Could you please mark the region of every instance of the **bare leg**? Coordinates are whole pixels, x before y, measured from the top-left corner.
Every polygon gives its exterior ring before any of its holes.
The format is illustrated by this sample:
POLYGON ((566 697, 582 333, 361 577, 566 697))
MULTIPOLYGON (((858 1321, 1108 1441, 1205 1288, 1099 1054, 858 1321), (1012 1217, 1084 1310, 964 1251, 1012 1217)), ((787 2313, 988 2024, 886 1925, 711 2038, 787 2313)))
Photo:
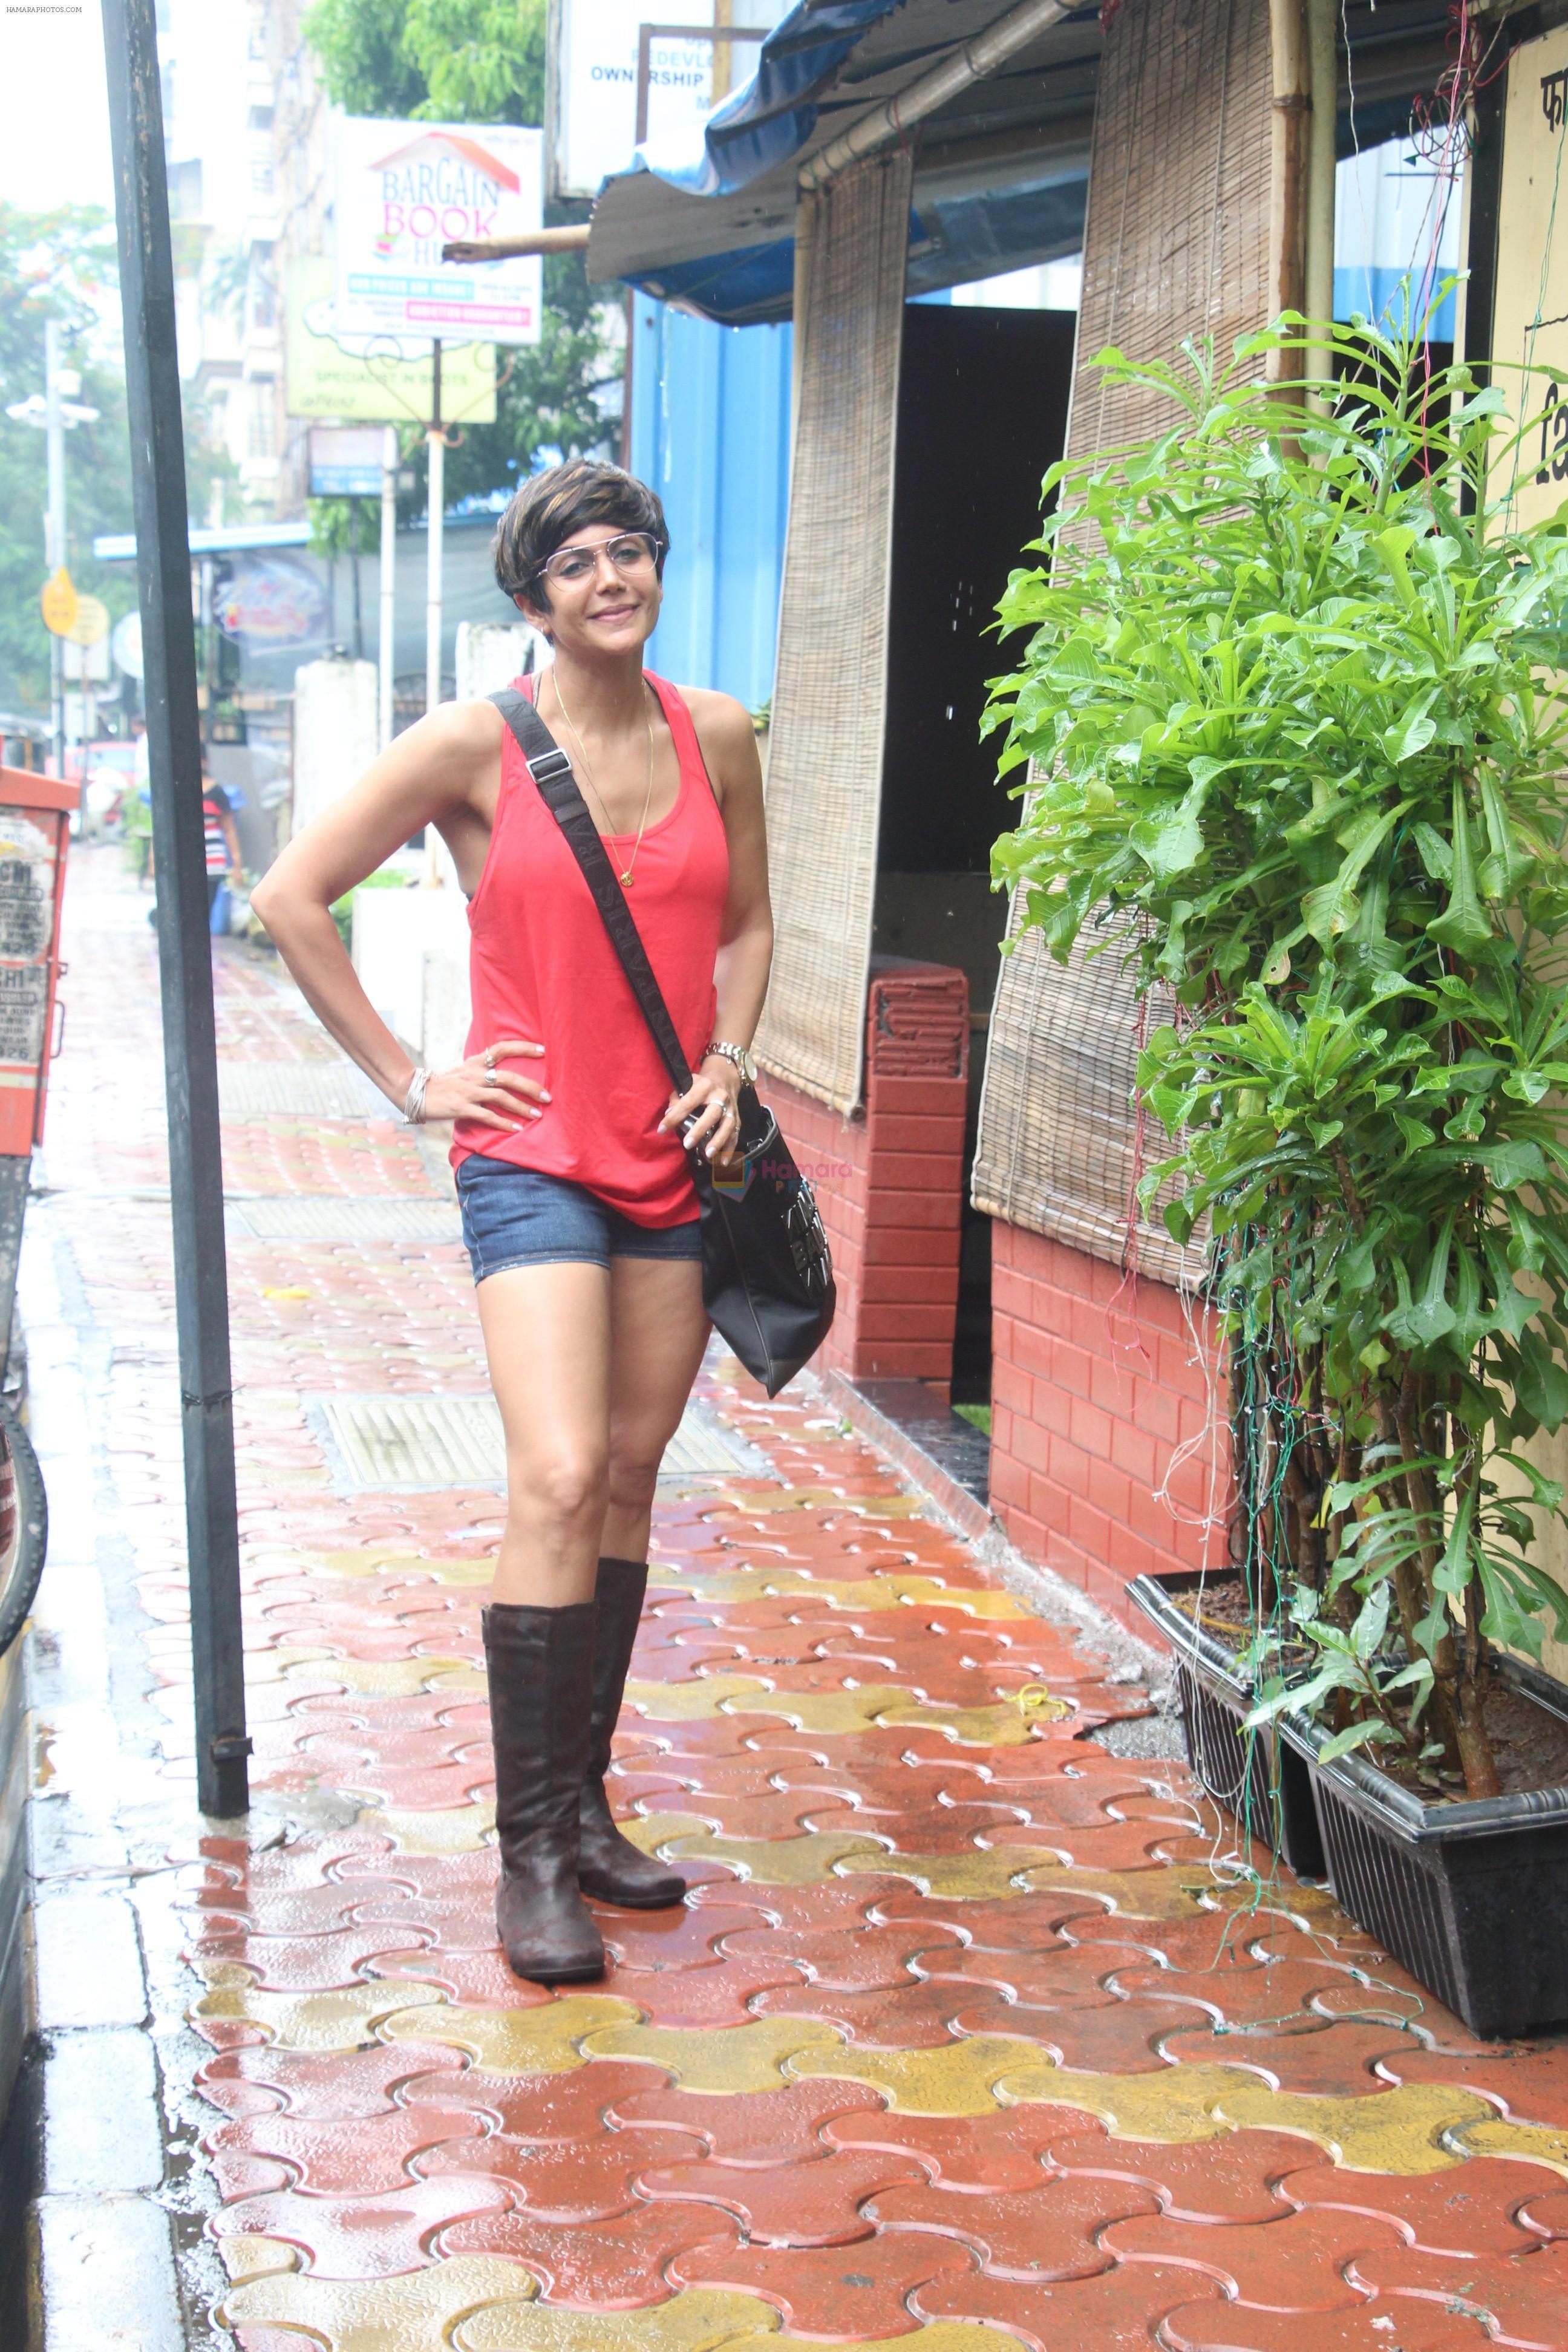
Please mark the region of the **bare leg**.
POLYGON ((496 1565, 491 1599, 503 1604, 556 1608, 593 1599, 606 1503, 610 1408, 611 1276, 599 1265, 573 1260, 508 1269, 480 1282, 477 1295, 491 1381, 506 1433, 508 1517, 496 1565))
POLYGON ((679 1903, 688 1892, 685 1879, 628 1842, 614 1822, 605 1782, 645 1593, 649 1522, 660 1458, 679 1421, 709 1332, 700 1296, 700 1268, 693 1263, 618 1258, 612 1260, 609 1491, 598 1570, 592 1735, 581 1802, 578 1876, 584 1891, 618 1906, 652 1909, 679 1903))
POLYGON ((611 1265, 607 1479, 608 1499, 599 1549, 605 1554, 636 1561, 646 1558, 659 1461, 679 1423, 700 1366, 710 1328, 701 1300, 701 1268, 696 1261, 616 1257, 611 1265))

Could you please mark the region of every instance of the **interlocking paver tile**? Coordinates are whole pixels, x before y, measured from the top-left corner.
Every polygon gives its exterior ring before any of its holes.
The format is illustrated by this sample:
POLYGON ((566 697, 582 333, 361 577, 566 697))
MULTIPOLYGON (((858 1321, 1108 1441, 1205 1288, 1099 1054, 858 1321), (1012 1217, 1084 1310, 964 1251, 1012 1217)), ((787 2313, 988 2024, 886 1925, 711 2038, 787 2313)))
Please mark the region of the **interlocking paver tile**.
POLYGON ((1353 2097, 1377 2089, 1394 2070, 1390 2053, 1398 2052, 1406 2038, 1396 2026, 1352 2021, 1331 2023, 1304 2016, 1300 2030, 1283 2032, 1262 2030, 1216 2031, 1183 2022, 1164 2036, 1167 2055, 1195 2065, 1219 2062, 1253 2068, 1279 2089, 1307 2095, 1353 2097))
POLYGON ((430 1939, 396 1926, 353 1925, 335 1933, 288 1936, 259 1935, 247 1930, 204 1937, 192 1952, 204 1964, 228 1962, 242 1964, 259 1988, 270 1991, 325 1990, 356 1984, 370 1964, 382 1961, 391 1954, 423 1952, 430 1939))
MULTIPOLYGON (((785 2089, 751 2093, 743 2101, 684 2091, 668 2084, 657 2090, 640 2086, 616 2098, 607 2113, 610 2122, 627 2128, 664 2125, 699 2136, 714 2159, 727 2166, 776 2167, 810 2161, 847 2142, 839 2136, 842 2125, 880 2110, 859 2086, 826 2081, 795 2084, 785 2089)), ((887 2145, 872 2137, 868 2145, 887 2145)))
POLYGON ((438 2250, 444 2257, 483 2252, 507 2254, 536 2274, 543 2290, 554 2302, 604 2309, 632 2308, 661 2302, 673 2284, 703 2283, 686 2275, 682 2265, 710 2254, 721 2269, 726 2253, 740 2244, 738 2224, 720 2208, 710 2205, 638 2202, 626 2210, 586 2228, 552 2222, 521 2211, 488 2212, 452 2224, 441 2231, 438 2250))
POLYGON ((855 2344, 908 2333, 913 2325, 909 2298, 936 2282, 968 2276, 975 2270, 975 2256, 967 2246, 932 2235, 880 2233, 861 2237, 851 2243, 821 2248, 700 2245, 674 2258, 669 2266, 669 2279, 683 2284, 725 2286, 762 2297, 777 2307, 785 2326, 805 2336, 855 2344))
POLYGON ((407 2183, 416 2157, 441 2145, 479 2138, 484 2122, 471 2112, 432 2105, 394 2108, 383 2116, 339 2117, 325 2121, 284 2113, 227 2122, 205 2137, 203 2147, 216 2158, 247 2155, 278 2159, 287 2167, 294 2186, 306 2194, 333 2197, 390 2195, 407 2183))
POLYGON ((1422 2178, 1396 2179, 1324 2164, 1289 2172, 1280 2182, 1279 2196, 1291 2204, 1385 2216, 1396 2221, 1415 2247, 1430 2253, 1465 2257, 1521 2254, 1531 2248, 1533 2234, 1551 2235, 1523 2216, 1538 2210, 1543 2174, 1539 2165, 1478 2157, 1458 2168, 1422 2178))
MULTIPOLYGON (((1190 2308, 1194 2299, 1193 2272, 1141 2265, 1108 2267, 1089 2277, 1037 2284, 976 2273, 964 2276, 942 2275, 917 2286, 911 2296, 911 2310, 924 2320, 974 2319, 1018 2333, 1033 2352, 1148 2352, 1157 2345, 1163 2352, 1174 2340, 1164 2334, 1164 2314, 1180 2305, 1190 2308)), ((1218 2285, 1211 2287, 1214 2306, 1225 2309, 1218 2285)), ((1299 2336, 1293 2352, 1304 2352, 1299 2336)))
MULTIPOLYGON (((1279 2219, 1282 2203, 1290 2201, 1289 2185, 1279 2186, 1283 2175, 1294 2180, 1309 2143, 1285 2134, 1253 2128, 1188 2146, 1114 2137, 1100 2126, 1084 2126, 1077 2117, 1069 2128, 1058 2124, 1044 2147, 1045 2161, 1068 2175, 1138 2181, 1150 2188, 1163 2210, 1182 2220, 1205 2222, 1264 2223, 1279 2219)), ((1334 2178, 1354 2183, 1367 2177, 1337 2173, 1334 2178)))
POLYGON ((1531 2190, 1519 2210, 1518 2218, 1521 2226, 1541 2236, 1552 2239, 1568 2239, 1568 2189, 1542 2189, 1538 2184, 1531 2190))
POLYGON ((227 2115, 237 2116, 286 2110, 292 2116, 321 2121, 377 2116, 390 2112, 401 2098, 426 2095, 445 2105, 449 2092, 455 2103, 466 2075, 460 2053, 439 2043, 422 2044, 412 2038, 395 2044, 375 2042, 325 2057, 282 2051, 265 2043, 226 2052, 204 2063, 195 2076, 204 2096, 227 2115))
POLYGON ((1159 2212, 1158 2200, 1132 2182, 1056 2176, 1022 2189, 974 2195, 922 2181, 918 2187, 893 2189, 877 2195, 870 2210, 879 2227, 932 2232, 958 2238, 974 2250, 986 2274, 1031 2284, 1086 2276, 1110 2267, 1113 2257, 1101 2247, 1101 2234, 1108 2224, 1159 2212))
POLYGON ((226 2207, 216 2221, 218 2238, 233 2234, 280 2238, 300 2249, 315 2274, 339 2279, 378 2277, 416 2269, 426 2259, 429 2242, 448 2224, 477 2214, 500 2220, 510 2203, 504 2186, 475 2173, 425 2181, 408 2180, 391 2192, 359 2191, 335 2197, 304 2195, 293 2190, 249 2198, 226 2207))
POLYGON ((1206 1970, 1159 1969, 1144 1966, 1119 1967, 1115 1974, 1115 1990, 1130 2000, 1150 1995, 1163 2001, 1188 2000, 1230 2028, 1244 2026, 1254 2032, 1275 2025, 1284 2028, 1321 2021, 1312 2007, 1314 2001, 1342 1988, 1342 1976, 1329 1965, 1290 1962, 1263 1965, 1245 1952, 1232 1952, 1206 1970))
POLYGON ((1524 2254, 1458 2259, 1436 2268, 1414 2249, 1373 2250, 1356 2256, 1351 2268, 1357 2284, 1383 2297, 1395 2309, 1407 2302, 1434 2304, 1479 2317, 1497 2343, 1526 2352, 1561 2352, 1568 2333, 1568 2245, 1555 2240, 1524 2254))
MULTIPOLYGON (((701 1400, 763 1451, 770 1472, 659 1495, 651 1585, 609 1796, 629 1836, 678 1855, 692 1889, 680 1909, 644 1916, 597 1906, 611 1958, 603 1985, 556 1995, 511 1979, 495 1940, 492 1780, 478 1616, 504 1514, 493 1489, 340 1493, 311 1408, 324 1396, 487 1392, 468 1267, 458 1244, 267 1240, 237 1234, 230 1266, 256 1831, 187 1832, 138 1900, 166 1905, 202 1982, 190 2021, 210 2047, 195 2075, 237 2352, 721 2352, 822 2343, 969 2352, 1012 2342, 1046 2352, 1568 2352, 1568 2049, 1480 2046, 1320 1891, 1273 1874, 1176 1759, 1120 1759, 1083 1735, 1147 1707, 1088 1642, 1033 1613, 804 1387, 770 1402, 717 1352, 699 1376, 701 1400)), ((114 1540, 130 1548, 165 1786, 187 1805, 193 1777, 176 1354, 166 1205, 101 1196, 165 1179, 152 934, 92 914, 111 895, 106 860, 82 850, 66 906, 92 945, 73 968, 72 1040, 56 1072, 43 1221, 106 1368, 86 1407, 114 1540)), ((438 1202, 446 1182, 420 1141, 390 1119, 226 1118, 226 1179, 241 1192, 438 1202)), ((214 949, 221 1053, 238 1061, 330 1060, 336 1050, 271 967, 232 942, 214 949)))
POLYGON ((882 2149, 826 2150, 814 2160, 769 2167, 729 2165, 710 2158, 660 2167, 641 2175, 638 2190, 648 2199, 714 2203, 735 2216, 751 2244, 800 2247, 834 2245, 870 2237, 875 2224, 861 2210, 862 2204, 900 2182, 924 2180, 921 2169, 911 2158, 882 2149))
POLYGON ((1009 2107, 973 2116, 927 2116, 877 2108, 852 2110, 826 2124, 822 2137, 834 2147, 869 2147, 906 2152, 919 2162, 931 2180, 950 2190, 987 2196, 1037 2186, 1046 2173, 1045 2153, 1060 2118, 1034 2106, 1009 2107))
POLYGON ((1306 2314, 1352 2306, 1366 2290, 1352 2284, 1347 2273, 1352 2262, 1371 2252, 1375 2266, 1403 2242, 1396 2222, 1364 2215, 1308 2210, 1286 2212, 1264 2227, 1189 2222, 1166 2214, 1113 2224, 1104 2234, 1106 2253, 1121 2263, 1185 2263, 1215 2280, 1232 2299, 1256 2309, 1306 2314))
POLYGON ((472 2174, 494 2179, 510 2190, 512 2206, 530 2216, 571 2226, 594 2224, 630 2210, 644 2192, 637 2184, 644 2172, 673 2159, 689 2158, 699 2144, 693 2136, 668 2129, 605 2131, 593 2138, 539 2145, 504 2134, 492 2134, 479 2143, 458 2138, 426 2151, 413 2169, 429 2181, 472 2174))
MULTIPOLYGON (((1495 2341, 1476 2318, 1452 2308, 1366 2301, 1351 2309, 1312 2314, 1310 2352, 1482 2352, 1495 2341)), ((1300 2315, 1266 2312, 1214 2302, 1183 2305, 1164 2318, 1162 2340, 1175 2352, 1303 2352, 1302 2323, 1300 2315)))
POLYGON ((1382 2063, 1389 2075, 1400 2080, 1461 2084, 1496 2103, 1500 2112, 1513 2118, 1568 2130, 1568 2046, 1433 2049, 1407 2041, 1382 2063))
POLYGON ((724 1958, 784 1952, 796 1968, 806 1973, 813 1987, 831 1992, 863 1992, 890 1990, 909 1983, 919 1967, 929 1969, 937 1953, 959 1955, 964 1948, 955 1932, 924 1934, 903 1922, 795 1932, 750 1925, 724 1935, 724 1958))

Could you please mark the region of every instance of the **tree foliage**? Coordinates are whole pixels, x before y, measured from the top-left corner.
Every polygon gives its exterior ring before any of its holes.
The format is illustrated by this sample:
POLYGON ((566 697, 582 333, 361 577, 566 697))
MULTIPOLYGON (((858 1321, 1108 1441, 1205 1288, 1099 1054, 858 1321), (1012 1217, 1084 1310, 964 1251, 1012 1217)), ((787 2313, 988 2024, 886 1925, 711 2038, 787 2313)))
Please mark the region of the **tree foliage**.
POLYGON ((1144 1200, 1175 1184, 1166 1222, 1184 1242, 1206 1213, 1214 1234, 1214 1288, 1253 1403, 1241 1439, 1256 1468, 1250 1567, 1260 1607, 1288 1597, 1319 1669, 1267 1702, 1324 1711, 1338 1747, 1391 1745, 1417 1775, 1461 1771, 1472 1795, 1496 1790, 1483 1710, 1491 1643, 1539 1651, 1544 1618, 1568 1632, 1568 1600, 1531 1559, 1532 1513, 1559 1511, 1563 1496, 1516 1449, 1568 1417, 1568 982, 1553 945, 1568 923, 1563 773, 1568 752, 1568 540, 1558 524, 1521 534, 1486 489, 1504 398, 1456 368, 1428 382, 1418 348, 1361 327, 1321 331, 1331 363, 1315 420, 1265 394, 1256 366, 1285 330, 1243 342, 1227 371, 1190 343, 1182 366, 1142 369, 1103 353, 1109 376, 1168 393, 1177 421, 1151 446, 1047 476, 1063 501, 1038 542, 1050 565, 1015 573, 1001 609, 1005 626, 1031 632, 1021 664, 995 687, 990 722, 1007 730, 1004 767, 1031 760, 1038 782, 993 863, 1060 958, 1083 933, 1174 994, 1176 1017, 1149 1036, 1138 1086, 1177 1147, 1143 1181, 1144 1200))
MULTIPOLYGON (((543 120, 545 0, 317 0, 304 24, 331 99, 353 114, 538 124, 543 120)), ((447 456, 446 484, 449 501, 510 488, 530 471, 541 451, 591 452, 603 448, 609 430, 599 395, 617 380, 618 365, 606 348, 601 322, 604 296, 589 288, 581 254, 547 256, 543 267, 545 300, 541 342, 501 350, 497 422, 462 426, 462 442, 447 456)), ((421 510, 425 501, 425 453, 422 442, 411 456, 417 481, 407 505, 421 510)), ((550 207, 551 219, 581 217, 581 207, 550 207)))
POLYGON ((117 285, 112 225, 98 208, 68 207, 36 215, 0 204, 0 708, 44 717, 49 703, 50 645, 37 601, 46 575, 44 520, 47 500, 46 437, 36 426, 4 415, 5 407, 44 392, 44 323, 53 317, 63 328, 67 363, 80 372, 80 403, 100 411, 99 423, 77 426, 66 436, 68 565, 79 588, 100 596, 117 615, 134 603, 135 583, 129 568, 99 567, 90 556, 93 535, 132 528, 124 384, 93 355, 100 305, 117 285))
MULTIPOLYGON (((49 708, 50 646, 37 601, 46 575, 44 519, 47 502, 46 436, 38 428, 4 414, 6 408, 45 390, 45 322, 53 317, 62 328, 62 362, 80 375, 79 404, 100 411, 98 421, 68 430, 65 442, 68 569, 79 590, 100 597, 115 619, 136 606, 134 567, 99 564, 90 552, 94 537, 132 529, 124 375, 103 320, 118 310, 118 266, 113 221, 98 207, 65 206, 41 215, 0 204, 0 708, 44 718, 49 708)), ((192 510, 200 516, 215 477, 232 470, 226 455, 205 446, 199 433, 187 433, 187 481, 192 510)))

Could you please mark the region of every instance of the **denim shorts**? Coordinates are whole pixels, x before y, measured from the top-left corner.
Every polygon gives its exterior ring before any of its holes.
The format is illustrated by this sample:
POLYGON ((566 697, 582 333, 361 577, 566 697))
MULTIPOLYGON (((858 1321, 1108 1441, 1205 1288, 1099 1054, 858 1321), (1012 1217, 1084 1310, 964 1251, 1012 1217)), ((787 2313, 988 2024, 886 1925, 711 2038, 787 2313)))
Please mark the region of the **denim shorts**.
POLYGON ((591 1262, 608 1268, 612 1257, 700 1260, 700 1221, 696 1217, 670 1227, 642 1227, 575 1181, 474 1152, 458 1164, 456 1176, 464 1237, 470 1255, 476 1285, 489 1276, 519 1266, 562 1261, 591 1262))

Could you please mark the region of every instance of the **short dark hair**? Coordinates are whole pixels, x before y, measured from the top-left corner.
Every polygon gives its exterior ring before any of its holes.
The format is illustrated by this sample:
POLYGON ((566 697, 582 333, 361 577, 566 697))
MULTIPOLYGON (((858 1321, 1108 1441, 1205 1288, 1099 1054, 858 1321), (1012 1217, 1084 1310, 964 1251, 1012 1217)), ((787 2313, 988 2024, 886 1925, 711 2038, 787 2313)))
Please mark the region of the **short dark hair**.
POLYGON ((498 585, 510 599, 524 593, 540 608, 549 610, 548 588, 541 578, 542 567, 562 544, 580 530, 596 523, 647 532, 655 539, 658 574, 661 580, 669 538, 661 500, 650 488, 621 467, 586 458, 574 458, 536 474, 519 488, 500 520, 491 548, 498 585))

